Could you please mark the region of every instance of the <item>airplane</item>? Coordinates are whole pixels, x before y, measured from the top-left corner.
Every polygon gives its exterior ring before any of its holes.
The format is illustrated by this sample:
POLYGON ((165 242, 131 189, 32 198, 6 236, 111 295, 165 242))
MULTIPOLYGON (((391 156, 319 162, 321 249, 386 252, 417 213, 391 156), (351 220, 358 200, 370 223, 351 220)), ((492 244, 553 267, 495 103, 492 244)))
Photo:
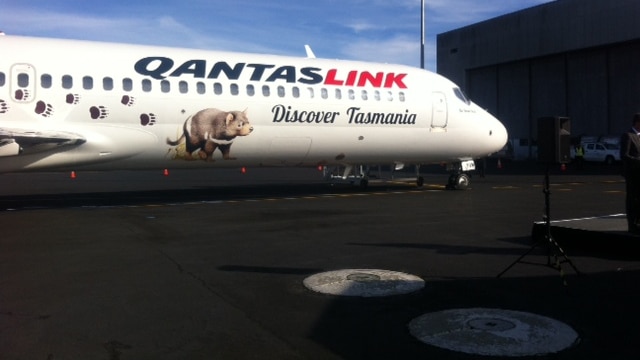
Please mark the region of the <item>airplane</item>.
POLYGON ((500 121, 467 98, 457 85, 438 74, 410 66, 317 58, 307 46, 307 58, 72 40, 4 35, 0 36, 0 137, 0 173, 42 171, 150 169, 284 166, 297 167, 340 168, 341 173, 331 178, 350 179, 365 187, 370 179, 365 166, 391 164, 396 170, 406 165, 416 165, 416 184, 422 187, 424 180, 418 171, 421 164, 446 163, 451 171, 447 187, 464 190, 470 183, 468 172, 474 169, 474 159, 485 157, 503 148, 507 140, 507 131, 500 121))

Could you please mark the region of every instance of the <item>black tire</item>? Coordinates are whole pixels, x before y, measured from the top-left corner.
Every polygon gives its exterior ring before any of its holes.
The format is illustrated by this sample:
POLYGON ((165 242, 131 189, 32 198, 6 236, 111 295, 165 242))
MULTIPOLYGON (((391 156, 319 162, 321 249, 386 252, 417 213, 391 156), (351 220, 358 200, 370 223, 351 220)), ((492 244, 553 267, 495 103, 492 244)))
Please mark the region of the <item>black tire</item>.
POLYGON ((468 175, 464 174, 460 174, 456 177, 455 182, 455 189, 460 190, 465 190, 469 187, 470 183, 470 179, 468 175))

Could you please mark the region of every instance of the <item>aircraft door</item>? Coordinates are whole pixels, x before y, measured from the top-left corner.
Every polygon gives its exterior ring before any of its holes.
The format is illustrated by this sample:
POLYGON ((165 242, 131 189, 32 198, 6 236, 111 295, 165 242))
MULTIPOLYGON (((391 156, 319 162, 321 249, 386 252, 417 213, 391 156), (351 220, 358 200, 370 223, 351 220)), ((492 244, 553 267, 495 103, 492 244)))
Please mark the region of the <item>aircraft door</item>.
POLYGON ((14 64, 11 68, 11 75, 10 88, 12 100, 16 102, 27 103, 35 99, 36 86, 36 79, 34 67, 28 64, 21 63, 19 64, 14 64))
POLYGON ((432 92, 432 115, 431 128, 446 128, 448 120, 447 103, 445 94, 441 92, 432 92))

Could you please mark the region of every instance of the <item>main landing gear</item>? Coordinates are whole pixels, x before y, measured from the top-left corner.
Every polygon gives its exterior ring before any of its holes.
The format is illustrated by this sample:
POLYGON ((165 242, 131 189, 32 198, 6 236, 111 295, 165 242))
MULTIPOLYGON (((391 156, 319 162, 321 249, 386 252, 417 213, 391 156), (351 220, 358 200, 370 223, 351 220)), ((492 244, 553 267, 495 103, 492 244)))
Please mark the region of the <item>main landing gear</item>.
MULTIPOLYGON (((369 184, 371 170, 370 166, 360 165, 348 165, 329 167, 322 167, 325 179, 329 181, 333 184, 338 183, 349 184, 360 187, 362 189, 366 189, 369 184)), ((466 190, 470 184, 470 177, 467 172, 475 170, 475 164, 473 160, 468 160, 448 164, 447 169, 450 173, 448 181, 445 187, 448 190, 466 190)), ((415 183, 418 188, 424 186, 425 179, 420 173, 420 166, 416 164, 416 177, 415 183)), ((393 168, 391 178, 394 179, 393 171, 402 169, 405 164, 396 163, 393 168)), ((383 178, 380 173, 377 177, 374 173, 373 178, 383 178)), ((379 172, 381 167, 378 167, 379 172)))
POLYGON ((323 169, 325 179, 331 181, 331 183, 346 183, 358 186, 362 189, 368 188, 369 182, 369 167, 361 165, 353 166, 355 165, 345 165, 343 171, 338 167, 331 168, 325 167, 323 169))

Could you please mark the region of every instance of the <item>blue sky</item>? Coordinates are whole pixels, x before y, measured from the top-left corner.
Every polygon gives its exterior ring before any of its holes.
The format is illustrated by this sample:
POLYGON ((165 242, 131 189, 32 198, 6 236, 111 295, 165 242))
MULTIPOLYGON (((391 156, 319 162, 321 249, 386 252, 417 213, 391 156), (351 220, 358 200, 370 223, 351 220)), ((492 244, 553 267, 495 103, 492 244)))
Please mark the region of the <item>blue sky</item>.
MULTIPOLYGON (((76 0, 0 0, 0 29, 7 34, 121 42, 141 44, 175 46, 204 49, 305 56, 303 44, 310 44, 317 57, 395 63, 420 66, 420 0, 187 0, 155 0, 151 1, 119 0, 98 1, 76 0)), ((436 34, 551 1, 547 0, 426 0, 426 21, 425 68, 435 71, 436 34)))

